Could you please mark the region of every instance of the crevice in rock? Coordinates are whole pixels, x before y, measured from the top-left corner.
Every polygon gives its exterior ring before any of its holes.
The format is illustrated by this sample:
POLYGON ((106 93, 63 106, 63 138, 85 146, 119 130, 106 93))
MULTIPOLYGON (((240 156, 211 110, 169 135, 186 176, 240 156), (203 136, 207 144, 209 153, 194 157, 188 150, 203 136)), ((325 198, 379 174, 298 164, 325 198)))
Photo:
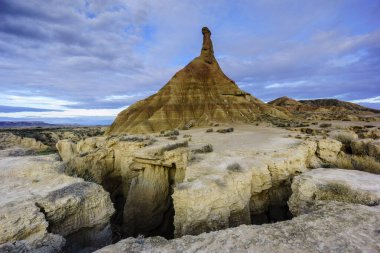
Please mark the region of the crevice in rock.
POLYGON ((38 209, 39 207, 40 212, 44 215, 45 219, 48 223, 48 227, 46 229, 48 233, 52 233, 51 232, 50 224, 47 218, 47 214, 43 206, 36 202, 35 204, 38 209))
POLYGON ((126 197, 124 196, 123 189, 123 181, 121 176, 117 176, 113 177, 108 177, 103 180, 101 184, 106 191, 110 193, 110 197, 113 204, 114 204, 115 212, 110 221, 113 234, 112 239, 113 242, 116 242, 123 238, 122 228, 123 222, 123 216, 124 206, 126 201, 126 197))
POLYGON ((292 193, 291 188, 291 180, 289 179, 280 184, 269 189, 261 194, 268 196, 270 201, 266 208, 264 212, 251 214, 251 223, 255 225, 259 225, 278 222, 292 219, 293 217, 290 211, 287 203, 292 193))

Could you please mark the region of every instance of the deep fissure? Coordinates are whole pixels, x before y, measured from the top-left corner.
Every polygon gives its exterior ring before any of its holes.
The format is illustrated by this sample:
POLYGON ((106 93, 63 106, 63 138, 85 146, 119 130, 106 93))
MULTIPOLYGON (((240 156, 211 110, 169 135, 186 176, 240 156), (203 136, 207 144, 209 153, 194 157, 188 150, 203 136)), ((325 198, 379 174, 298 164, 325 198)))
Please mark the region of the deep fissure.
MULTIPOLYGON (((114 177, 107 177, 102 181, 102 185, 105 190, 110 193, 111 200, 114 204, 115 212, 110 221, 112 232, 112 242, 114 243, 126 237, 137 237, 141 236, 146 237, 161 236, 167 239, 174 239, 174 216, 175 214, 172 195, 174 193, 176 169, 176 165, 173 163, 171 167, 162 167, 158 169, 167 170, 167 185, 168 183, 167 195, 162 203, 160 203, 160 208, 156 208, 164 210, 160 213, 161 219, 156 226, 150 227, 147 229, 138 229, 130 230, 126 229, 125 219, 124 218, 125 206, 128 198, 123 191, 123 183, 129 184, 130 189, 133 179, 127 182, 123 182, 122 176, 114 177)), ((148 166, 142 168, 139 175, 134 178, 137 180, 143 180, 142 173, 147 173, 147 170, 153 170, 158 168, 151 168, 148 166)))

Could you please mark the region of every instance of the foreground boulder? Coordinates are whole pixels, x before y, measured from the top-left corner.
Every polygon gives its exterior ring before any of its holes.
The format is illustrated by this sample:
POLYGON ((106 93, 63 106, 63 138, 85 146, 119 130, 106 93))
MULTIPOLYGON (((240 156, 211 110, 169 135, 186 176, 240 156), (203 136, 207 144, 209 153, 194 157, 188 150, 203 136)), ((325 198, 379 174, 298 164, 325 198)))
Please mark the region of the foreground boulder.
POLYGON ((243 225, 239 227, 209 233, 205 233, 198 236, 186 236, 173 240, 166 240, 161 237, 145 238, 130 238, 96 251, 97 253, 134 252, 250 252, 271 252, 275 253, 292 252, 340 252, 344 253, 353 252, 380 252, 379 241, 380 211, 378 206, 374 207, 336 202, 322 203, 316 204, 310 213, 296 217, 292 220, 259 226, 252 226, 243 225))
POLYGON ((292 183, 292 189, 293 193, 289 201, 289 208, 293 215, 298 215, 306 213, 313 209, 313 207, 317 201, 338 201, 373 206, 380 205, 380 175, 377 175, 361 171, 337 169, 329 169, 319 168, 297 176, 292 183))
POLYGON ((84 179, 70 177, 63 174, 63 164, 57 160, 57 155, 44 156, 14 157, 0 158, 0 252, 58 252, 63 249, 69 252, 77 251, 91 245, 95 249, 110 242, 111 236, 109 221, 114 209, 108 193, 99 185, 82 180, 84 179))

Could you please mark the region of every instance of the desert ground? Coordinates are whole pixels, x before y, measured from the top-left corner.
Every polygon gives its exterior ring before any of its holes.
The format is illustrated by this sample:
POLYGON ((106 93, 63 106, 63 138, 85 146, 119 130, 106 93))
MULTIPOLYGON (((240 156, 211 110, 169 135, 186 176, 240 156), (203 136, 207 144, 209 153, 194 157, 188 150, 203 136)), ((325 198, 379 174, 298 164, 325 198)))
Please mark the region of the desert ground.
MULTIPOLYGON (((168 130, 160 133, 106 136, 79 138, 68 129, 62 132, 55 129, 32 130, 63 137, 57 140, 57 151, 36 139, 14 135, 15 131, 2 131, 3 135, 9 136, 1 151, 0 163, 1 173, 1 251, 8 252, 32 251, 45 252, 89 252, 115 242, 120 242, 106 247, 98 252, 127 252, 135 250, 143 252, 193 252, 197 251, 218 252, 222 249, 226 251, 319 252, 351 252, 362 251, 375 252, 379 249, 378 238, 380 190, 379 186, 380 122, 352 122, 334 120, 317 123, 300 121, 297 127, 278 127, 265 121, 252 124, 214 124, 207 127, 192 127, 187 130, 168 130), (314 247, 320 240, 324 242, 321 249, 314 247)), ((90 135, 99 130, 89 128, 86 133, 90 135)), ((30 128, 18 131, 32 132, 30 128)))

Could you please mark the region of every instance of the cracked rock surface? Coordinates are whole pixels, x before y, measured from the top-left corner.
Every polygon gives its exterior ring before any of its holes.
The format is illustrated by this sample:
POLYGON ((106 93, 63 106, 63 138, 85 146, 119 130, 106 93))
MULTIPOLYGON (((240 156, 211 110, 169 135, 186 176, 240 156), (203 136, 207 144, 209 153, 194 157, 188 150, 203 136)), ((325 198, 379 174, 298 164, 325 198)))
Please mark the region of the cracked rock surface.
POLYGON ((99 185, 87 182, 82 179, 66 176, 63 172, 63 165, 55 154, 46 156, 12 157, 0 158, 0 252, 27 252, 31 251, 42 252, 59 252, 64 246, 69 249, 77 249, 89 243, 93 244, 90 234, 92 233, 91 228, 101 231, 103 238, 95 237, 99 242, 111 236, 109 228, 109 220, 114 211, 113 205, 107 192, 99 185), (70 241, 81 241, 82 245, 72 245, 70 241), (108 227, 108 234, 104 231, 108 227), (76 240, 73 240, 72 236, 76 236, 76 240))

